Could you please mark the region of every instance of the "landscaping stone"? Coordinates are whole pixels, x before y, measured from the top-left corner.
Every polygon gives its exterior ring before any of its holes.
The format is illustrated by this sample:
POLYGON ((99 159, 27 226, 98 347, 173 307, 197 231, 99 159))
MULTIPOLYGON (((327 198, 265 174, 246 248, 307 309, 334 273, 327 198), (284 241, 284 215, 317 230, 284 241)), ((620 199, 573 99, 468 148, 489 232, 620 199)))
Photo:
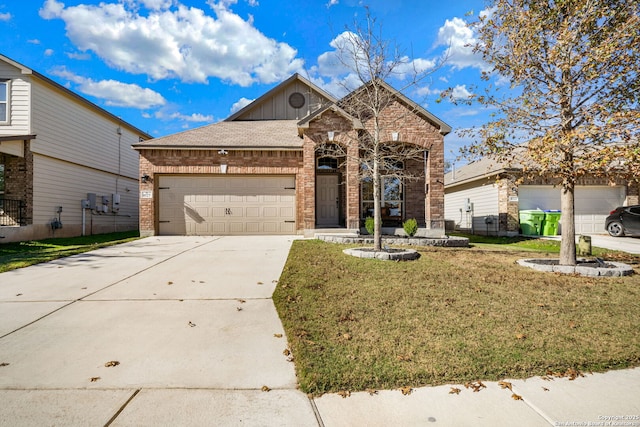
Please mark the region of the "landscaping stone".
MULTIPOLYGON (((448 236, 440 238, 434 237, 414 237, 410 238, 399 236, 383 236, 383 245, 390 245, 428 246, 447 247, 469 247, 469 239, 455 236, 448 236)), ((372 236, 361 236, 329 234, 320 234, 315 237, 323 241, 335 243, 350 244, 369 244, 373 245, 374 241, 372 236)))
POLYGON ((624 263, 608 261, 604 262, 590 261, 583 259, 578 260, 576 266, 559 265, 559 260, 555 259, 521 259, 516 262, 522 266, 532 268, 539 271, 548 272, 554 272, 564 274, 576 274, 591 277, 605 277, 626 276, 634 273, 633 267, 624 263))
POLYGON ((371 248, 352 248, 343 250, 345 254, 361 258, 377 259, 382 260, 416 260, 420 255, 416 250, 410 249, 386 249, 377 251, 371 248))

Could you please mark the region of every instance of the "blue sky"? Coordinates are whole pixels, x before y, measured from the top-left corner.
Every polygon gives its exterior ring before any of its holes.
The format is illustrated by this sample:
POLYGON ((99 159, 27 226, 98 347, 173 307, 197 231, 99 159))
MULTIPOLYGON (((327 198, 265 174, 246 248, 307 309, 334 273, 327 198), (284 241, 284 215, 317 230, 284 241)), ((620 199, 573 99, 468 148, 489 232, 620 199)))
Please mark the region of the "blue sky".
MULTIPOLYGON (((0 0, 0 53, 52 79, 150 134, 158 137, 220 121, 296 72, 338 97, 342 96, 340 83, 351 77, 332 62, 340 35, 365 15, 364 3, 381 25, 383 38, 395 42, 416 64, 429 66, 449 51, 447 63, 405 94, 456 129, 482 124, 487 118, 487 113, 476 106, 454 106, 449 101, 435 102, 440 92, 450 87, 460 96, 467 95, 472 85, 480 84, 480 72, 485 66, 466 44, 474 41, 474 33, 464 24, 484 9, 483 0, 445 1, 423 0, 308 0, 297 2, 273 0, 0 0)), ((454 133, 445 138, 445 157, 452 160, 465 141, 454 133)), ((396 89, 403 86, 403 81, 389 81, 396 89)))

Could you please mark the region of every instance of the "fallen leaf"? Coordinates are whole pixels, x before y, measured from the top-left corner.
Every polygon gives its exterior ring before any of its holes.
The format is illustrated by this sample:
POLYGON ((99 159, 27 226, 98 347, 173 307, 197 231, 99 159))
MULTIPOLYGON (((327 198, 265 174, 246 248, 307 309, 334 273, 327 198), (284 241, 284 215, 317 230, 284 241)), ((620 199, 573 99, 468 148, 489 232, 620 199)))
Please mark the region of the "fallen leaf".
POLYGON ((11 363, 3 362, 1 364, 0 362, 0 367, 3 367, 11 365, 9 364, 11 363))
POLYGON ((339 391, 337 394, 343 398, 351 397, 349 396, 351 395, 350 391, 339 391))
POLYGON ((371 395, 377 395, 378 393, 378 391, 374 389, 366 389, 365 391, 371 395))
POLYGON ((23 294, 22 293, 18 293, 18 294, 15 295, 17 296, 22 296, 23 294))
POLYGON ((237 312, 238 311, 242 311, 243 310, 242 307, 238 307, 240 306, 236 307, 237 312))
POLYGON ((278 338, 282 338, 283 336, 283 334, 277 333, 276 334, 275 332, 274 337, 278 338))
POLYGON ((168 285, 172 285, 173 283, 174 282, 170 281, 166 284, 168 285))
POLYGON ((547 391, 548 393, 549 389, 545 387, 544 387, 542 387, 543 391, 547 391))
POLYGON ((480 381, 475 381, 477 382, 469 382, 465 383, 465 388, 472 388, 473 390, 473 392, 478 392, 482 389, 487 387, 480 381))
POLYGON ((398 355, 397 358, 400 361, 411 361, 412 359, 410 355, 398 355))
POLYGON ((119 365, 121 363, 118 361, 108 361, 110 362, 106 362, 104 366, 107 367, 114 367, 119 365))
POLYGON ((508 389, 512 391, 512 385, 510 382, 504 381, 499 381, 498 384, 502 389, 508 389))
POLYGON ((291 352, 287 347, 283 352, 283 355, 288 356, 292 353, 291 352))
POLYGON ((514 393, 513 393, 511 397, 513 398, 511 399, 518 400, 523 400, 523 398, 521 396, 514 393))
POLYGON ((268 387, 269 386, 263 385, 261 389, 264 392, 268 392, 272 390, 268 387))
POLYGON ((403 395, 410 395, 412 393, 413 389, 411 387, 407 386, 405 387, 403 387, 399 390, 401 391, 403 395))
POLYGON ((351 340, 352 338, 350 334, 348 333, 344 333, 342 336, 343 339, 346 340, 351 340))
POLYGON ((244 303, 247 301, 243 299, 238 299, 237 301, 242 304, 243 303, 244 303))
POLYGON ((256 283, 259 285, 263 285, 263 282, 259 281, 256 283))
POLYGON ((449 392, 449 394, 459 394, 461 391, 461 389, 453 387, 452 386, 449 392))
POLYGON ((516 339, 521 340, 527 339, 526 338, 526 334, 521 333, 517 333, 519 334, 516 334, 516 339))
POLYGON ((575 322, 571 321, 569 323, 569 328, 573 329, 577 328, 577 326, 575 322))
POLYGON ((189 320, 188 325, 191 327, 195 327, 196 325, 196 324, 190 321, 189 320))
POLYGON ((100 377, 91 377, 90 380, 92 382, 96 382, 102 378, 100 377))
POLYGON ((278 280, 272 280, 272 283, 278 283, 278 280))

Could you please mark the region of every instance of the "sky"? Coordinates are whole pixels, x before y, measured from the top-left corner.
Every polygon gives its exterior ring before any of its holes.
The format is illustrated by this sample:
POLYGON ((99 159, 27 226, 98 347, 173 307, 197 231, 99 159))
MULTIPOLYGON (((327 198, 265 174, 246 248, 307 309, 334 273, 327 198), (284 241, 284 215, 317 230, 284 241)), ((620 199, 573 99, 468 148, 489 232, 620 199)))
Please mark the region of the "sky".
MULTIPOLYGON (((476 35, 465 23, 475 19, 485 6, 483 0, 306 0, 297 2, 274 0, 0 0, 0 53, 46 76, 151 135, 159 137, 217 122, 224 119, 296 72, 338 98, 344 95, 343 83, 354 80, 349 71, 337 65, 336 52, 347 32, 366 17, 366 6, 379 25, 382 38, 397 46, 407 62, 407 67, 432 72, 416 86, 407 89, 404 94, 450 125, 455 130, 445 138, 445 159, 455 161, 460 147, 471 142, 456 134, 456 130, 480 125, 488 120, 488 112, 481 107, 454 105, 448 100, 437 101, 441 92, 452 87, 454 96, 466 97, 480 81, 481 71, 488 68, 470 49, 476 35), (444 65, 432 68, 446 58, 444 65)), ((400 77, 387 82, 400 90, 408 82, 400 77)))

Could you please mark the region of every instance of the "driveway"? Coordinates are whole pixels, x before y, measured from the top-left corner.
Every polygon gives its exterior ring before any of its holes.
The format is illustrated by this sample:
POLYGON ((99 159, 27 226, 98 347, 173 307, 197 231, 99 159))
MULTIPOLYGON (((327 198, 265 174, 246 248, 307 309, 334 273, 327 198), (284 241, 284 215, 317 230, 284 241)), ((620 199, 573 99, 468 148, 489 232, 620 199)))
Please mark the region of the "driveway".
POLYGON ((294 238, 283 236, 257 237, 152 237, 10 272, 0 274, 0 416, 0 425, 235 425, 263 425, 278 419, 278 425, 317 425, 311 401, 296 388, 294 365, 283 355, 287 340, 271 299, 272 294, 294 238))

